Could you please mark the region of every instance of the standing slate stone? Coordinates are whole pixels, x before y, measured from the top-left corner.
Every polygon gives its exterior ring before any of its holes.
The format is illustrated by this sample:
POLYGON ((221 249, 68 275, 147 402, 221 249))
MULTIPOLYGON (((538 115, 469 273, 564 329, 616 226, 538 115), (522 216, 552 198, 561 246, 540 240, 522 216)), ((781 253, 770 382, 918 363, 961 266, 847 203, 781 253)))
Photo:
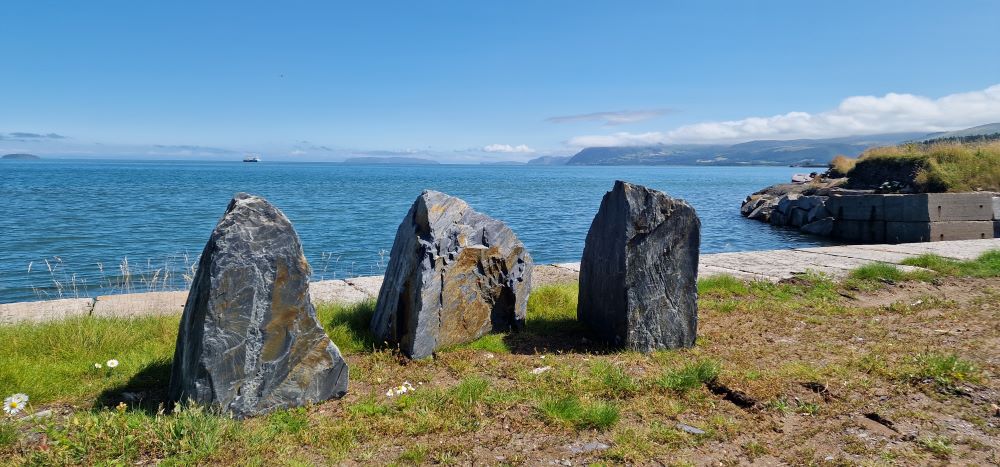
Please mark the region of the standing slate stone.
POLYGON ((587 325, 602 339, 611 344, 646 352, 656 349, 694 346, 697 324, 697 274, 700 237, 700 221, 694 209, 683 200, 674 199, 659 191, 617 180, 612 191, 606 194, 588 232, 581 264, 578 309, 578 319, 587 325))
POLYGON ((348 369, 338 349, 320 326, 310 299, 308 279, 311 272, 297 235, 288 219, 263 198, 241 193, 234 197, 212 234, 202 254, 181 319, 169 389, 170 400, 180 402, 189 400, 219 408, 240 418, 343 396, 347 391, 348 369))
POLYGON ((472 341, 486 333, 522 328, 525 317, 533 264, 530 256, 516 236, 504 223, 477 212, 460 199, 436 191, 424 191, 417 199, 398 228, 371 325, 372 332, 378 339, 399 345, 402 352, 415 359, 429 356, 438 348, 472 341))

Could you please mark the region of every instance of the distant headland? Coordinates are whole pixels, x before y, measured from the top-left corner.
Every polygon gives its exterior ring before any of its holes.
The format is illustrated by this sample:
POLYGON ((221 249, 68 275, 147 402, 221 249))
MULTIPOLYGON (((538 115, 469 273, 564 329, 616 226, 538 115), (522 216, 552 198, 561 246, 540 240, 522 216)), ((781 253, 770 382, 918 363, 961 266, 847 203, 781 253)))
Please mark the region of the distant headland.
POLYGON ((40 157, 35 155, 23 153, 15 153, 11 154, 7 154, 0 157, 0 159, 7 160, 37 160, 41 159, 40 157))

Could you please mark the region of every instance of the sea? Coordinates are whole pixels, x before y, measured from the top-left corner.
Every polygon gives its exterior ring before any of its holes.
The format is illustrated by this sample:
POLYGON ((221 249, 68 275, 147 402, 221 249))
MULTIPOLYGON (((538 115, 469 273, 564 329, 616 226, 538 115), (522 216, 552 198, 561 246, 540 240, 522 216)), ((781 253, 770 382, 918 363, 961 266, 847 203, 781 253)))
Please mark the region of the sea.
POLYGON ((604 194, 620 179, 658 189, 693 204, 702 222, 701 253, 712 253, 775 249, 830 244, 827 240, 741 218, 740 203, 749 194, 771 184, 788 182, 794 173, 810 170, 790 167, 697 167, 470 165, 351 165, 328 163, 147 161, 45 159, 37 161, 0 161, 0 303, 188 288, 199 254, 235 192, 261 194, 283 211, 294 225, 317 280, 382 274, 398 225, 422 190, 432 189, 462 198, 477 210, 508 223, 538 263, 576 262, 580 260, 587 232, 604 194))

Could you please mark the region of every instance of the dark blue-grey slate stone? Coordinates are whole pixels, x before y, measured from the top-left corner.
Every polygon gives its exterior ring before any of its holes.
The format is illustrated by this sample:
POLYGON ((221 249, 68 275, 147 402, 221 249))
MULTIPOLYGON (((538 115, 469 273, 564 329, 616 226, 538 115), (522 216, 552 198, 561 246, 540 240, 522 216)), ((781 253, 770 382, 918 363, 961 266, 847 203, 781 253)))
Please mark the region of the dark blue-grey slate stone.
POLYGON ((371 324, 371 330, 377 339, 398 345, 402 352, 415 359, 431 356, 436 349, 472 341, 487 333, 522 328, 525 319, 533 265, 532 259, 514 233, 502 222, 475 211, 462 200, 436 191, 424 191, 417 199, 398 228, 371 324))
POLYGON ((685 201, 672 198, 659 191, 617 180, 612 191, 606 194, 588 232, 581 264, 578 309, 578 318, 607 343, 646 352, 658 349, 694 346, 697 327, 697 276, 700 236, 700 221, 694 209, 685 201))
POLYGON ((285 215, 261 197, 240 193, 234 197, 212 234, 202 254, 181 320, 169 388, 169 399, 178 402, 191 401, 218 408, 240 418, 344 396, 348 384, 348 368, 338 349, 319 324, 309 294, 310 267, 305 259, 298 236, 285 215))

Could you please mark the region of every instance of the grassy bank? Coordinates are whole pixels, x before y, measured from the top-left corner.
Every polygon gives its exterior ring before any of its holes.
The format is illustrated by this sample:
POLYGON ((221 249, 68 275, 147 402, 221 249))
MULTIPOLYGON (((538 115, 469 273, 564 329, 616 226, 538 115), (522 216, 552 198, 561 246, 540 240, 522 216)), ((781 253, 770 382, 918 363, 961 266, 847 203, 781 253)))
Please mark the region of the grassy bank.
POLYGON ((0 421, 0 462, 15 464, 133 464, 138 462, 311 465, 337 463, 540 464, 569 459, 575 464, 751 462, 908 464, 953 460, 987 463, 1000 461, 994 442, 1000 431, 991 404, 1000 402, 995 351, 1000 301, 1000 251, 966 263, 928 255, 909 261, 929 272, 905 273, 889 265, 866 266, 841 283, 816 275, 779 283, 745 282, 724 275, 700 281, 700 330, 696 348, 643 354, 594 346, 575 319, 577 286, 570 284, 540 288, 531 295, 526 329, 520 333, 490 335, 472 343, 440 352, 434 359, 413 362, 375 344, 366 330, 373 304, 321 307, 320 319, 351 365, 351 389, 346 398, 239 422, 193 406, 169 414, 161 411, 178 318, 80 319, 48 324, 0 327, 0 391, 5 396, 19 391, 31 396, 29 413, 49 409, 51 416, 0 421), (401 396, 385 397, 387 389, 409 381, 416 390, 401 396), (106 360, 117 359, 122 364, 108 370, 106 360))
POLYGON ((967 143, 911 144, 889 147, 872 148, 864 152, 856 161, 839 156, 833 163, 836 173, 846 173, 852 186, 863 188, 876 188, 884 182, 895 182, 903 186, 911 186, 920 192, 1000 191, 1000 141, 981 143, 967 143))

